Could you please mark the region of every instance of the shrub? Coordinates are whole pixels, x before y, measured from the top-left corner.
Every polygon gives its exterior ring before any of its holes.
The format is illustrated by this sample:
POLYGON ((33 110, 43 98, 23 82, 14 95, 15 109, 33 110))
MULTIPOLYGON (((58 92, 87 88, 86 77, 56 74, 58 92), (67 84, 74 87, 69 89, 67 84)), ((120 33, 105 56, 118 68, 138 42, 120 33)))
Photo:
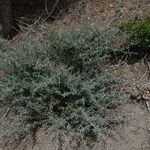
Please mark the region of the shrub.
POLYGON ((113 108, 114 108, 120 103, 121 99, 119 95, 119 82, 111 75, 103 71, 94 73, 94 69, 102 66, 101 59, 104 62, 107 57, 112 50, 111 44, 112 39, 108 36, 110 36, 109 32, 101 32, 97 30, 91 31, 91 30, 73 31, 66 33, 66 32, 62 35, 52 32, 49 36, 49 40, 42 44, 31 40, 22 45, 18 48, 14 48, 8 49, 3 53, 3 57, 1 65, 1 69, 6 74, 0 78, 0 98, 1 102, 6 104, 10 107, 10 111, 13 116, 17 116, 16 132, 18 133, 18 126, 21 131, 21 134, 26 135, 45 124, 55 126, 58 131, 62 126, 71 129, 75 133, 85 136, 96 135, 100 133, 114 121, 116 121, 111 116, 107 116, 108 112, 113 108), (80 65, 83 68, 80 70, 80 65), (65 123, 62 125, 62 121, 65 123))
POLYGON ((121 24, 120 28, 127 33, 128 37, 129 43, 131 46, 135 46, 149 48, 150 46, 150 18, 148 18, 144 20, 136 20, 124 22, 121 24))
POLYGON ((52 49, 52 53, 51 56, 53 56, 53 59, 70 67, 73 67, 75 71, 94 73, 94 74, 100 71, 101 71, 102 67, 108 63, 106 60, 110 58, 110 54, 119 51, 119 46, 115 45, 116 41, 121 39, 121 37, 118 29, 116 28, 99 29, 95 27, 83 27, 79 29, 78 29, 74 31, 74 30, 58 32, 50 32, 49 37, 50 49, 52 49))

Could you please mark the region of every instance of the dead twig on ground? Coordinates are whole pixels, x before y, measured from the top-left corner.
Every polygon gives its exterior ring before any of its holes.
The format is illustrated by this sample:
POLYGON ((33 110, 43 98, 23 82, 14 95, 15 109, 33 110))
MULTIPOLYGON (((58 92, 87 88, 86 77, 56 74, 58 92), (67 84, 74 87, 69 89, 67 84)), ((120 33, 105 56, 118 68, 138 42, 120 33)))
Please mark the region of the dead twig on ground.
POLYGON ((0 125, 2 123, 9 113, 10 109, 8 108, 6 112, 3 116, 0 122, 0 125))
POLYGON ((147 59, 147 54, 146 56, 145 54, 144 59, 147 64, 148 69, 149 73, 148 79, 150 80, 150 64, 148 60, 147 59))
POLYGON ((146 75, 148 71, 146 71, 143 75, 137 82, 133 83, 134 86, 138 84, 139 82, 143 80, 146 75))
POLYGON ((145 101, 148 112, 150 112, 150 106, 148 101, 145 101))

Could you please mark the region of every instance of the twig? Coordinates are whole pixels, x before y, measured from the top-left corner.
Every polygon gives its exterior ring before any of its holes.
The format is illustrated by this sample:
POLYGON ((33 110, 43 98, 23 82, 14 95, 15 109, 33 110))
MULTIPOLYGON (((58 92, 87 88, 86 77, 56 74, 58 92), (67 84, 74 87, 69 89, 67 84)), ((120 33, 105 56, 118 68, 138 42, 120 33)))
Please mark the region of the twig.
POLYGON ((148 101, 145 101, 145 102, 148 112, 150 112, 150 106, 148 101))
POLYGON ((6 112, 2 118, 0 124, 2 123, 7 116, 9 112, 10 109, 8 108, 6 112))
POLYGON ((48 8, 48 4, 47 0, 45 0, 45 10, 48 15, 49 13, 48 8))
POLYGON ((148 79, 150 79, 150 63, 148 61, 146 57, 148 56, 146 54, 144 57, 145 61, 147 64, 149 72, 149 76, 148 79))
MULTIPOLYGON (((146 55, 145 54, 144 58, 147 64, 149 72, 149 75, 148 80, 150 77, 150 64, 147 59, 146 57, 148 56, 146 55)), ((150 106, 148 101, 146 99, 145 103, 148 111, 150 112, 150 106)))
POLYGON ((133 83, 133 85, 137 85, 139 82, 143 80, 147 73, 147 70, 143 75, 137 82, 133 83))
POLYGON ((52 10, 49 12, 48 16, 44 19, 42 23, 44 23, 52 14, 55 10, 55 9, 58 4, 60 0, 57 0, 54 5, 52 10))

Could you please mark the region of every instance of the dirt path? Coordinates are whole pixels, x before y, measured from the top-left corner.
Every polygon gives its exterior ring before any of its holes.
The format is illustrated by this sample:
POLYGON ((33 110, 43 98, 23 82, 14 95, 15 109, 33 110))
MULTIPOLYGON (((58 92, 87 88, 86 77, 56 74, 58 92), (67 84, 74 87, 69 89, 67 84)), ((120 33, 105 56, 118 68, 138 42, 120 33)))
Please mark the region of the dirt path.
MULTIPOLYGON (((118 109, 118 113, 128 114, 126 115, 129 116, 130 121, 126 123, 119 125, 115 128, 116 132, 116 136, 110 139, 110 143, 107 147, 108 150, 149 150, 150 148, 150 113, 148 110, 145 99, 139 97, 140 95, 144 97, 147 97, 150 101, 150 80, 148 80, 149 75, 149 71, 147 67, 141 61, 139 62, 131 65, 127 64, 123 65, 124 66, 118 68, 119 73, 126 78, 126 86, 125 88, 132 97, 132 99, 133 99, 131 103, 126 105, 119 108, 118 109), (136 102, 133 101, 136 100, 136 102)), ((148 101, 147 101, 149 105, 150 102, 148 101)))

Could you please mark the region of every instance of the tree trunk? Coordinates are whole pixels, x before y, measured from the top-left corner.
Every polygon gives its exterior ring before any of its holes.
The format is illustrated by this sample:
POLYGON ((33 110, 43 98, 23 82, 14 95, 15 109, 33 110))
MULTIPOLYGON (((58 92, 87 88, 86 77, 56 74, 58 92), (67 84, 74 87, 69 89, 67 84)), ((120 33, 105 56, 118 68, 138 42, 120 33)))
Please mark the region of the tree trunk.
POLYGON ((18 27, 17 26, 14 19, 13 12, 12 0, 0 0, 1 4, 0 3, 1 8, 2 22, 2 31, 3 37, 10 40, 11 39, 17 34, 18 27))

